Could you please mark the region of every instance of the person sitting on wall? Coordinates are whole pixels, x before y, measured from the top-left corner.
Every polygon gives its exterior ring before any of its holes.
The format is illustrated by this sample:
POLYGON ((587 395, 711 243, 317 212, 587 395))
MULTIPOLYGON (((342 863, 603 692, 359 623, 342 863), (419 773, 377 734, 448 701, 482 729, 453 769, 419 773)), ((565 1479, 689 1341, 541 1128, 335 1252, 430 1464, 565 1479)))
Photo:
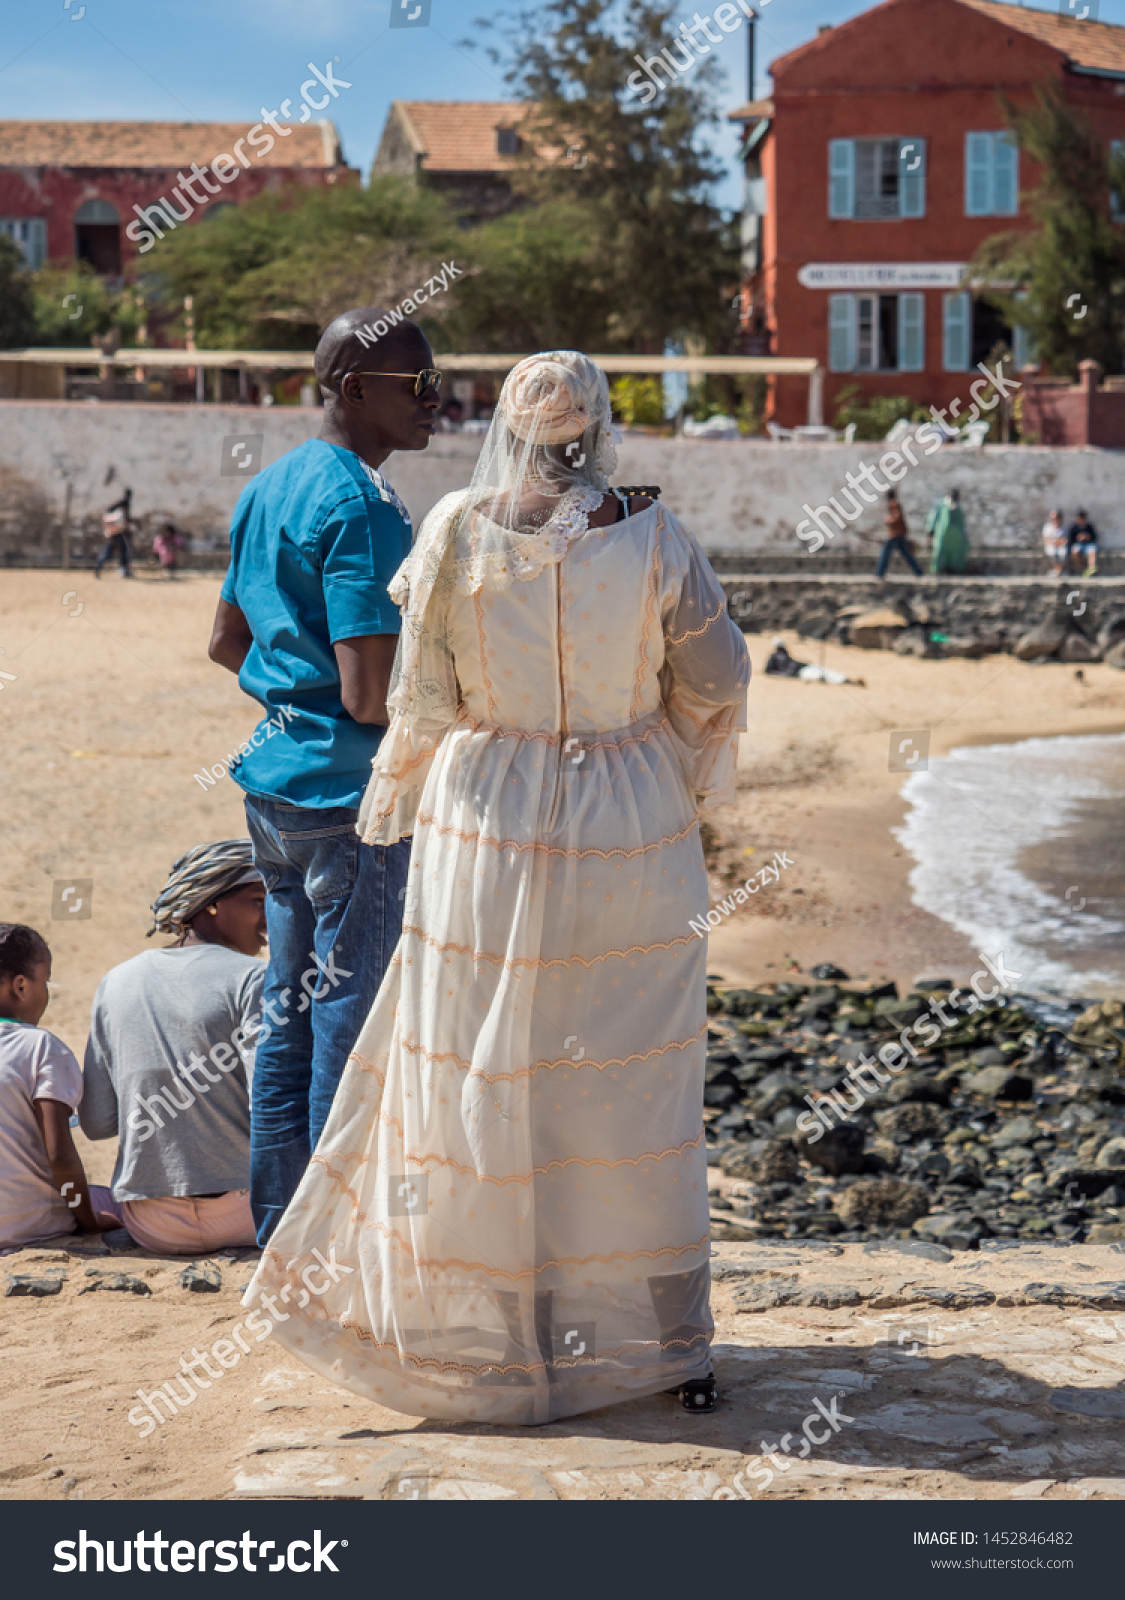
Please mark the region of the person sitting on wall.
POLYGON ((1085 558, 1085 576, 1090 577, 1096 575, 1098 548, 1096 529, 1090 522, 1084 509, 1078 509, 1075 521, 1068 530, 1067 543, 1068 567, 1072 558, 1079 563, 1085 558))
POLYGON ((1050 513, 1049 517, 1042 530, 1044 554, 1052 564, 1054 576, 1061 577, 1065 570, 1068 558, 1068 538, 1065 522, 1064 512, 1059 508, 1050 513))
POLYGON ((202 1254, 226 1246, 253 1246, 255 1235, 249 1200, 249 1091, 265 963, 257 957, 265 939, 265 887, 254 865, 250 839, 233 839, 195 847, 179 858, 153 907, 154 931, 175 936, 172 945, 147 950, 109 971, 94 998, 79 1121, 89 1139, 120 1138, 112 1188, 123 1225, 140 1245, 159 1254, 202 1254))

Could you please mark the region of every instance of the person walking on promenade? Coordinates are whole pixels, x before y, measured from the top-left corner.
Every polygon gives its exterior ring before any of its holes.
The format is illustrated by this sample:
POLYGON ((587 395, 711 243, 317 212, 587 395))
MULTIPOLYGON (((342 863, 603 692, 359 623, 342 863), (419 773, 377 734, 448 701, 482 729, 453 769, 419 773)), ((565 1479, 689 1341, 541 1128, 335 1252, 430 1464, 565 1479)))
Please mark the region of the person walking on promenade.
POLYGON ((117 560, 123 578, 132 578, 130 537, 132 489, 127 487, 120 498, 107 509, 102 519, 105 544, 95 563, 95 577, 100 579, 103 567, 111 560, 117 560))
POLYGON ((692 1412, 713 1407, 707 1173, 702 1120, 706 1033, 706 941, 689 926, 709 899, 696 810, 732 799, 749 672, 747 648, 701 546, 671 512, 639 492, 607 489, 615 463, 606 375, 580 352, 558 351, 525 358, 508 375, 470 489, 445 497, 430 513, 391 590, 405 611, 390 705, 394 715, 360 813, 365 838, 386 844, 414 831, 403 938, 349 1062, 319 1148, 246 1293, 245 1305, 287 1302, 274 1337, 328 1380, 409 1415, 500 1424, 535 1424, 671 1389, 692 1412))
POLYGON ((930 569, 935 574, 944 572, 963 574, 967 566, 968 543, 958 489, 954 488, 932 508, 925 530, 932 538, 930 569))
POLYGON ((922 577, 922 570, 915 557, 910 542, 904 515, 895 489, 891 488, 886 491, 885 541, 880 553, 876 570, 876 578, 884 578, 892 555, 897 552, 908 565, 917 577, 922 577))
POLYGON ((433 433, 440 381, 427 340, 407 319, 372 340, 371 327, 388 315, 375 307, 344 312, 327 328, 316 349, 315 370, 325 402, 321 432, 265 469, 242 491, 231 526, 231 563, 223 585, 209 652, 267 712, 249 750, 230 771, 242 789, 255 862, 266 883, 269 956, 263 1000, 266 1021, 257 1045, 251 1124, 250 1200, 260 1243, 265 1244, 292 1196, 323 1128, 345 1063, 399 938, 409 850, 404 842, 360 843, 356 836, 357 811, 387 720, 386 696, 401 618, 386 586, 411 547, 408 510, 378 469, 394 450, 425 450, 433 433))

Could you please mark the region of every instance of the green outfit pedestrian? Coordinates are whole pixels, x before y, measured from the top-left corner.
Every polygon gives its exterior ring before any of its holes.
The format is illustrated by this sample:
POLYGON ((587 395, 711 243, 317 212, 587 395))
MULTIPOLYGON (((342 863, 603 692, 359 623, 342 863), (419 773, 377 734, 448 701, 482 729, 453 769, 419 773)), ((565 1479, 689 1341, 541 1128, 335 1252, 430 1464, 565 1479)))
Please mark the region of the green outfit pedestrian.
POLYGON ((927 519, 926 530, 932 537, 932 546, 930 568, 932 573, 950 572, 960 574, 965 572, 968 552, 968 542, 958 489, 952 489, 946 497, 935 505, 927 519))

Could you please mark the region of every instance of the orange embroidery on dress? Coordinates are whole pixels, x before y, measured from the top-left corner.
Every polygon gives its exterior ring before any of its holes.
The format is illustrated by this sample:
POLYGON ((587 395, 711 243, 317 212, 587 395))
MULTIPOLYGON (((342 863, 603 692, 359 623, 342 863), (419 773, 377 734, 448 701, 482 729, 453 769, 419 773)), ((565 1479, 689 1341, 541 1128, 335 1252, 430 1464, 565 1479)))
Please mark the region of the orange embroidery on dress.
POLYGON ((490 718, 495 716, 496 710, 492 688, 488 675, 486 660, 486 648, 483 611, 479 590, 474 589, 472 595, 479 645, 481 678, 485 692, 487 711, 490 718))
POLYGON ((678 832, 661 838, 651 843, 631 848, 615 847, 605 850, 593 847, 571 849, 546 845, 534 841, 522 842, 511 839, 500 839, 486 834, 465 832, 454 827, 440 824, 435 816, 419 812, 417 819, 418 826, 428 826, 439 835, 456 837, 463 841, 489 845, 501 851, 537 852, 577 859, 592 857, 608 860, 614 857, 630 859, 681 841, 697 828, 699 819, 694 819, 678 832))
POLYGON ((400 779, 431 758, 435 753, 435 747, 424 750, 400 767, 390 771, 387 775, 396 779, 400 779))
POLYGON ((693 638, 699 637, 709 629, 717 621, 727 613, 725 599, 720 602, 716 612, 705 621, 701 627, 687 631, 682 634, 674 636, 666 635, 666 643, 673 646, 677 646, 693 638))
POLYGON ((501 1187, 511 1184, 529 1184, 535 1176, 545 1175, 554 1169, 560 1169, 576 1164, 585 1167, 598 1167, 610 1170, 623 1166, 638 1166, 645 1162, 661 1161, 668 1156, 683 1156, 686 1152, 699 1147, 705 1137, 702 1130, 695 1139, 683 1141, 680 1145, 668 1147, 658 1152, 649 1152, 638 1156, 613 1160, 575 1156, 553 1160, 542 1166, 533 1167, 527 1174, 513 1174, 503 1177, 479 1173, 473 1168, 457 1162, 453 1158, 415 1151, 405 1152, 403 1159, 420 1167, 428 1163, 453 1168, 461 1175, 479 1182, 501 1187))
POLYGON ((648 646, 649 634, 655 620, 660 551, 659 535, 663 523, 658 519, 657 536, 654 541, 651 567, 648 575, 646 601, 642 625, 633 695, 630 712, 631 720, 636 720, 640 713, 640 705, 646 671, 648 667, 648 646))
POLYGON ((354 1062, 359 1072, 366 1075, 375 1075, 382 1085, 386 1080, 386 1071, 367 1058, 353 1052, 346 1058, 349 1063, 354 1062))
MULTIPOLYGON (((463 1272, 477 1271, 513 1282, 526 1278, 533 1278, 542 1272, 561 1267, 581 1267, 593 1264, 608 1266, 616 1262, 624 1263, 666 1256, 678 1257, 709 1246, 710 1230, 696 1240, 682 1245, 640 1249, 631 1252, 617 1251, 580 1257, 551 1258, 531 1267, 511 1271, 496 1266, 492 1263, 458 1258, 431 1258, 419 1255, 414 1251, 408 1239, 380 1219, 367 1218, 363 1224, 364 1229, 380 1233, 388 1242, 397 1246, 421 1269, 433 1273, 458 1271, 463 1272)), ((440 1227, 440 1218, 434 1221, 440 1227)))
POLYGON ((674 1050, 688 1049, 703 1037, 708 1024, 704 1023, 696 1033, 682 1041, 673 1041, 644 1053, 635 1053, 623 1058, 610 1058, 604 1061, 595 1061, 584 1057, 578 1061, 568 1057, 551 1060, 543 1059, 526 1068, 492 1074, 473 1066, 472 1062, 458 1056, 454 1052, 432 1053, 417 1041, 404 1039, 398 1041, 402 1049, 412 1055, 420 1055, 433 1062, 450 1061, 473 1077, 492 1083, 499 1081, 516 1081, 529 1077, 536 1072, 570 1066, 577 1071, 589 1068, 599 1071, 636 1062, 644 1062, 674 1050))
POLYGON ((439 953, 453 952, 469 956, 475 961, 482 960, 510 969, 517 968, 545 969, 557 966, 568 967, 574 965, 589 968, 606 959, 669 950, 677 946, 693 944, 696 934, 675 937, 670 941, 609 950, 589 959, 577 956, 553 958, 530 957, 522 958, 508 958, 489 952, 476 952, 469 946, 453 942, 442 943, 417 925, 403 924, 403 935, 411 934, 433 947, 439 953))

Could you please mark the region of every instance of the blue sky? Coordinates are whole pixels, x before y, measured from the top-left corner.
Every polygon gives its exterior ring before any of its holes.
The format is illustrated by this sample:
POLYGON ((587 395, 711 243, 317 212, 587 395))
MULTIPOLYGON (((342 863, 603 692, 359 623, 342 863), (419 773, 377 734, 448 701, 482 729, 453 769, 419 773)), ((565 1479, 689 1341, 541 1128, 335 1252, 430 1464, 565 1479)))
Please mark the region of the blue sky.
MULTIPOLYGON (((478 16, 500 18, 521 8, 517 0, 488 5, 478 0, 431 0, 429 27, 389 28, 393 0, 187 0, 69 0, 0 0, 0 116, 19 119, 258 120, 260 106, 277 107, 288 95, 296 101, 310 61, 319 67, 339 55, 335 73, 351 83, 322 115, 334 118, 350 163, 368 172, 391 99, 501 99, 505 88, 483 52, 460 48, 478 16)), ((767 89, 769 61, 813 37, 820 23, 838 23, 868 7, 848 0, 771 0, 758 23, 758 93, 767 89)), ((724 110, 746 100, 745 34, 740 30, 715 49, 726 74, 724 110)), ((718 198, 737 206, 741 187, 733 167, 737 135, 732 127, 722 133, 716 152, 730 164, 730 175, 718 198)), ((1125 24, 1125 0, 1100 0, 1100 20, 1125 24)), ((712 15, 718 0, 699 0, 702 15, 712 15)), ((697 8, 689 4, 681 9, 686 20, 697 8)))

